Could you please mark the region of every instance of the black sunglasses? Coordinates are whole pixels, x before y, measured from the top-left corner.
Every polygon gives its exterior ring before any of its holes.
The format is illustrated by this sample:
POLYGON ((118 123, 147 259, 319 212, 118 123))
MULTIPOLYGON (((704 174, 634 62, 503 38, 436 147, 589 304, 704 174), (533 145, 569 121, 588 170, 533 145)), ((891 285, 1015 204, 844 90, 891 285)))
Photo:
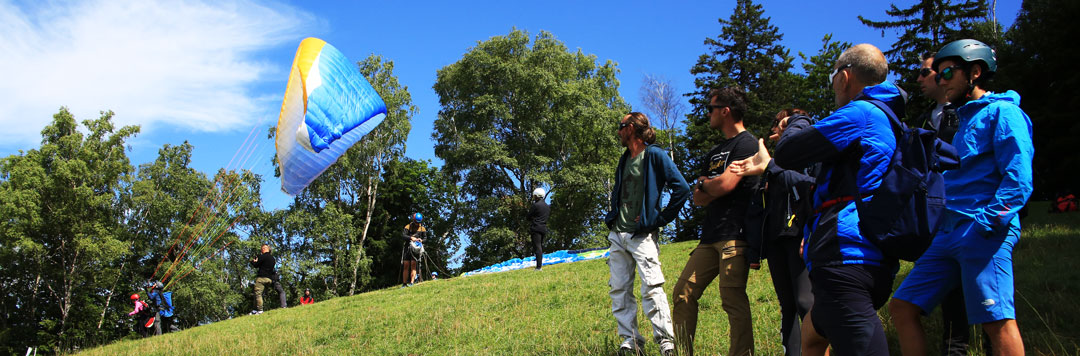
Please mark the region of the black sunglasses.
POLYGON ((934 72, 933 69, 929 68, 921 68, 918 73, 919 73, 919 78, 927 77, 929 76, 934 72))
POLYGON ((616 130, 621 130, 626 127, 631 125, 630 123, 626 122, 622 122, 618 125, 618 129, 616 130))
POLYGON ((715 109, 719 109, 730 106, 728 105, 706 105, 707 113, 711 114, 711 112, 715 109))
POLYGON ((942 69, 939 73, 935 75, 935 82, 941 81, 942 79, 946 80, 950 80, 954 77, 956 70, 959 70, 962 66, 956 65, 942 69))

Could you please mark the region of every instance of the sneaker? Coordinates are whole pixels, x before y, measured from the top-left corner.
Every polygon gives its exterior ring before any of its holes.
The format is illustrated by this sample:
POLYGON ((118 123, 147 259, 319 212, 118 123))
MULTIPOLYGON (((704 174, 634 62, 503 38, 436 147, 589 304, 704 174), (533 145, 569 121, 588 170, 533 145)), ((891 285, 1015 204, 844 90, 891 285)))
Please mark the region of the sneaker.
POLYGON ((675 346, 672 342, 668 341, 664 341, 660 346, 661 354, 663 356, 672 356, 676 355, 676 350, 675 346))
POLYGON ((633 339, 627 339, 619 346, 619 356, 640 356, 644 354, 644 343, 635 343, 633 339))

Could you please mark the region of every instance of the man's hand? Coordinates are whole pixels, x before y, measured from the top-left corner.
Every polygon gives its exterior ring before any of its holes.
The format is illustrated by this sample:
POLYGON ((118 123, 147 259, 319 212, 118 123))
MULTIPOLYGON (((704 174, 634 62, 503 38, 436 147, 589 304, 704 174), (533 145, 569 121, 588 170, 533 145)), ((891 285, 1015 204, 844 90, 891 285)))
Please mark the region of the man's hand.
POLYGON ((744 176, 756 176, 764 173, 771 159, 763 139, 759 139, 759 148, 757 154, 749 158, 742 160, 732 162, 728 168, 731 172, 741 177, 744 176))

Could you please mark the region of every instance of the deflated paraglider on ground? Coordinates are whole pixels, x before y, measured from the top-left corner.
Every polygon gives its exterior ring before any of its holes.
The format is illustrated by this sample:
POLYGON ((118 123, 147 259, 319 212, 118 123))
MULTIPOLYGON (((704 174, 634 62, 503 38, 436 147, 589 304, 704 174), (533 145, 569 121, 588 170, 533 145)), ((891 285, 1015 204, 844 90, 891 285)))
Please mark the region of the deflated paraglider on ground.
POLYGON ((282 183, 282 190, 291 195, 299 193, 351 147, 383 121, 387 111, 385 103, 372 86, 359 71, 358 66, 330 44, 316 38, 306 38, 301 43, 295 56, 282 106, 276 133, 276 144, 282 183))
MULTIPOLYGON (((543 265, 548 265, 589 260, 608 257, 609 248, 593 248, 595 249, 577 250, 562 250, 551 253, 545 253, 543 256, 543 265)), ((515 258, 501 263, 464 273, 463 276, 488 273, 498 272, 535 267, 535 257, 528 257, 526 258, 515 258)))

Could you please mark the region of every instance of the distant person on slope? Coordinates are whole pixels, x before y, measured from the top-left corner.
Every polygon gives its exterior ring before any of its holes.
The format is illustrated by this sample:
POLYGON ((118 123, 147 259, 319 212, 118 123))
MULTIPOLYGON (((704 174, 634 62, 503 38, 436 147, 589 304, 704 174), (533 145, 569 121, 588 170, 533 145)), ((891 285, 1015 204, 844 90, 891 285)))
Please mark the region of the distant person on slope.
POLYGON ((255 281, 254 292, 255 303, 256 308, 251 314, 259 314, 263 313, 263 301, 262 294, 264 289, 267 284, 272 284, 279 294, 280 304, 282 308, 287 308, 285 292, 279 281, 279 276, 276 271, 275 267, 276 261, 275 257, 271 255, 269 245, 263 244, 261 247, 261 254, 251 260, 250 265, 257 269, 257 277, 255 281))
POLYGON ((171 298, 171 292, 163 292, 164 285, 159 281, 150 284, 151 291, 148 295, 148 299, 152 302, 156 310, 157 317, 153 325, 154 331, 154 335, 160 335, 164 332, 167 333, 171 331, 172 323, 174 315, 174 310, 171 298))
POLYGON ((621 118, 617 133, 621 144, 626 148, 619 161, 615 174, 609 212, 605 215, 605 223, 612 230, 607 237, 610 243, 609 260, 612 311, 617 321, 619 337, 623 340, 618 352, 640 354, 646 340, 637 332, 637 304, 633 292, 635 269, 642 281, 641 294, 645 314, 652 324, 654 341, 660 344, 662 355, 672 355, 675 351, 671 313, 663 286, 665 279, 661 269, 658 241, 659 228, 673 221, 691 193, 682 175, 663 149, 655 144, 655 132, 646 115, 634 111, 621 118), (665 187, 671 191, 667 206, 661 210, 662 191, 665 187))
POLYGON ((403 286, 411 286, 416 282, 418 269, 418 261, 422 256, 422 244, 427 236, 427 229, 422 224, 423 217, 421 213, 415 213, 411 218, 411 222, 404 227, 402 235, 405 242, 402 260, 403 268, 403 286))
POLYGON ((527 217, 530 222, 530 232, 534 248, 536 264, 535 270, 541 270, 543 254, 542 247, 542 243, 548 232, 547 227, 547 221, 550 214, 550 209, 548 205, 545 201, 545 192, 543 188, 537 188, 532 192, 533 204, 528 213, 527 217))
POLYGON ((314 303, 310 289, 305 289, 304 294, 300 299, 301 306, 302 305, 307 305, 312 304, 314 303))
POLYGON ((135 326, 134 330, 141 336, 144 337, 148 336, 148 328, 145 326, 152 314, 152 308, 144 301, 140 300, 140 296, 137 294, 132 294, 130 298, 134 303, 134 310, 127 315, 133 316, 135 320, 135 326))

